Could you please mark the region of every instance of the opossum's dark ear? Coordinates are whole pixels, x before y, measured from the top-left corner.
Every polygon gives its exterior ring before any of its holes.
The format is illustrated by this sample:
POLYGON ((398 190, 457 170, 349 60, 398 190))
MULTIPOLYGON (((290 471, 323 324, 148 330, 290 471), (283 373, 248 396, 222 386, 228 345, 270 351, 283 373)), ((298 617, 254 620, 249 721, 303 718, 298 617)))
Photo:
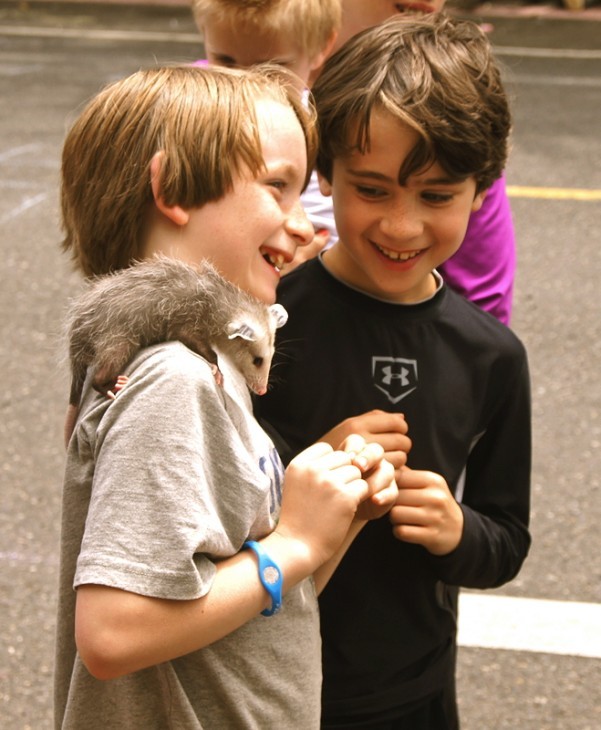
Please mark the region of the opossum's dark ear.
POLYGON ((288 318, 288 314, 284 307, 280 304, 275 303, 269 307, 270 314, 274 321, 276 329, 281 327, 286 324, 288 318))
POLYGON ((176 205, 171 206, 166 204, 162 195, 162 167, 165 154, 164 151, 158 151, 153 157, 150 164, 150 179, 151 187, 155 204, 159 211, 172 222, 177 225, 182 226, 187 224, 189 220, 189 213, 180 206, 176 205))
POLYGON ((247 322, 234 320, 228 324, 226 329, 229 340, 239 337, 245 340, 253 342, 258 340, 258 334, 254 327, 247 322))

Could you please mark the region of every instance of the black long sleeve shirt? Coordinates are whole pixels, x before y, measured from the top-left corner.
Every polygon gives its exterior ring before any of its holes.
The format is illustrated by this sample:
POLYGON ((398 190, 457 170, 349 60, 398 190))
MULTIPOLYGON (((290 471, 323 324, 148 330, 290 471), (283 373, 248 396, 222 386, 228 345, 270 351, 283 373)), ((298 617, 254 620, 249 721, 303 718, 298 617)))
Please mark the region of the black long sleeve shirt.
POLYGON ((531 450, 529 373, 525 348, 510 330, 444 285, 431 299, 411 306, 380 301, 345 285, 329 274, 319 260, 312 260, 283 278, 278 299, 290 313, 287 325, 280 330, 268 394, 257 400, 257 415, 284 440, 289 458, 345 419, 376 408, 405 413, 413 445, 407 465, 443 475, 464 512, 464 529, 460 544, 450 555, 435 557, 420 546, 404 543, 393 537, 388 517, 369 523, 354 542, 320 598, 324 669, 323 714, 326 719, 357 714, 383 718, 440 690, 452 677, 457 614, 457 587, 491 588, 511 580, 518 572, 531 544, 528 530, 531 450))

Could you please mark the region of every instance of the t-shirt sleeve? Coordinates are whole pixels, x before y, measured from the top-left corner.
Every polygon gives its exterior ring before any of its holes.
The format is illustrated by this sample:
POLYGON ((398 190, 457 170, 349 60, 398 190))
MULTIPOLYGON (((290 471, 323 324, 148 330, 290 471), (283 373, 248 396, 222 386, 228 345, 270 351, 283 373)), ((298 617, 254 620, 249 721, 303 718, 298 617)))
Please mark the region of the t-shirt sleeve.
POLYGON ((181 346, 167 348, 142 360, 129 375, 129 382, 109 408, 90 437, 94 455, 94 473, 86 526, 77 566, 74 584, 96 583, 155 597, 185 600, 200 597, 209 591, 215 572, 215 561, 236 553, 248 533, 248 523, 241 515, 254 515, 264 497, 259 486, 245 479, 244 456, 224 405, 224 396, 214 379, 208 363, 181 346))

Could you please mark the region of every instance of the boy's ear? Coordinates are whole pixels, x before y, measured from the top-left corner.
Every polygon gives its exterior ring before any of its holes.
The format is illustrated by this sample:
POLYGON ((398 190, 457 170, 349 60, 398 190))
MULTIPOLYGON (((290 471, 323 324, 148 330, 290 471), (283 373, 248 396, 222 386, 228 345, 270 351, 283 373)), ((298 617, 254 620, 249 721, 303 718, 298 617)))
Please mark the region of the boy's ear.
POLYGON ((488 192, 488 189, 486 189, 478 193, 477 193, 472 204, 471 212, 479 211, 481 207, 488 192))
POLYGON ((189 218, 189 213, 179 205, 170 206, 165 203, 161 191, 162 166, 165 155, 164 151, 158 151, 153 157, 150 164, 150 177, 151 187, 155 204, 158 210, 167 218, 176 225, 180 226, 187 225, 189 218))
POLYGON ((318 172, 317 174, 320 191, 324 196, 332 196, 332 188, 331 184, 322 174, 318 172))
POLYGON ((331 53, 338 36, 338 31, 333 30, 321 51, 311 59, 311 71, 315 71, 321 68, 331 53))

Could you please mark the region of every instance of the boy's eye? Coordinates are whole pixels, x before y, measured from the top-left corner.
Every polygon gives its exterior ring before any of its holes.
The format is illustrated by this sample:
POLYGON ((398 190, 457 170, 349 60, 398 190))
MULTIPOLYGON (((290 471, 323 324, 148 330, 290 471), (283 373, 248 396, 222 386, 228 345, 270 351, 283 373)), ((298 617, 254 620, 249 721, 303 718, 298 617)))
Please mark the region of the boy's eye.
POLYGON ((438 204, 450 202, 454 197, 452 193, 446 192, 422 192, 422 198, 427 202, 435 204, 438 204))
POLYGON ((215 65, 230 68, 237 68, 237 64, 236 60, 232 57, 226 55, 214 54, 209 53, 208 58, 209 62, 215 65))
POLYGON ((356 188, 359 194, 365 197, 372 198, 378 198, 383 197, 386 193, 381 189, 369 186, 361 185, 357 185, 356 188))
POLYGON ((281 180, 271 180, 273 181, 269 181, 268 185, 280 191, 282 191, 286 188, 287 184, 287 183, 281 180))

